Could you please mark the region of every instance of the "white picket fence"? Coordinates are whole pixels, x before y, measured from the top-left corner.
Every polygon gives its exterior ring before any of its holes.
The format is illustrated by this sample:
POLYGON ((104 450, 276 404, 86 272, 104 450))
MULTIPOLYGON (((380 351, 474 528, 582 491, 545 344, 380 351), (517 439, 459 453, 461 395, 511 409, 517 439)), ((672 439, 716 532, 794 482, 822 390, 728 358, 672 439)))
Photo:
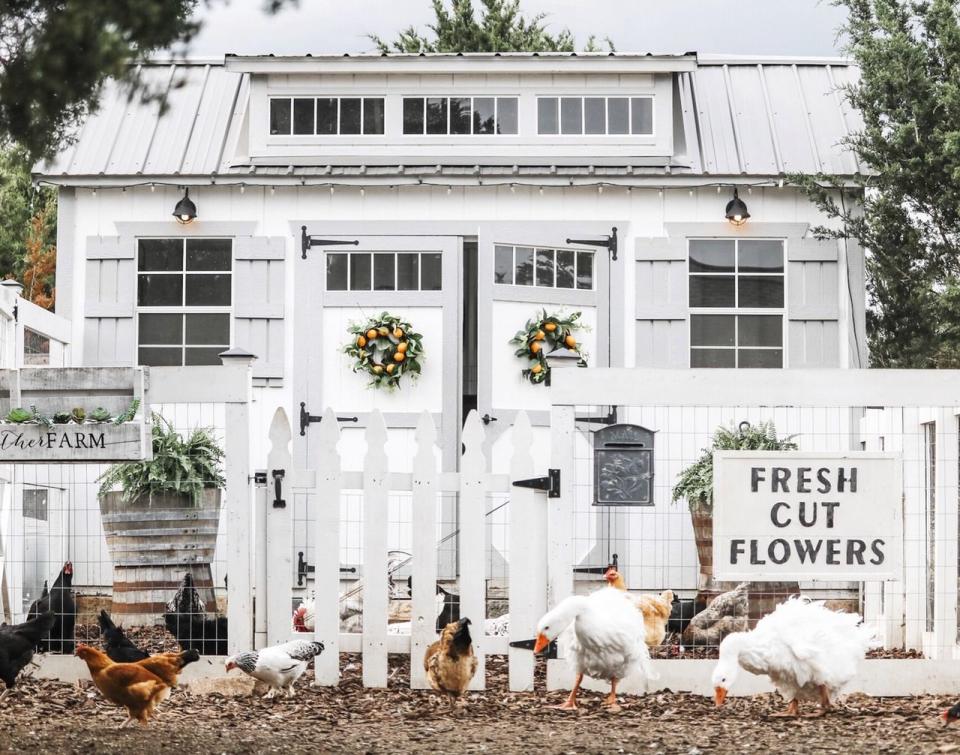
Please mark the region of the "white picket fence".
POLYGON ((291 638, 291 579, 294 572, 292 500, 293 492, 313 495, 314 551, 315 636, 326 648, 316 662, 316 682, 325 686, 339 683, 339 653, 362 652, 362 676, 364 687, 387 687, 389 653, 411 654, 411 688, 428 688, 422 660, 427 646, 435 640, 437 552, 441 494, 456 494, 459 502, 459 578, 460 616, 471 618, 474 649, 480 663, 470 689, 484 689, 486 655, 509 654, 509 689, 519 691, 533 689, 534 657, 529 650, 509 648, 509 641, 533 638, 535 624, 546 609, 546 496, 534 490, 512 487, 509 481, 537 476, 530 449, 534 438, 527 414, 520 411, 512 428, 512 453, 509 475, 489 473, 484 450, 484 427, 475 411, 467 417, 462 434, 463 452, 459 473, 438 472, 437 433, 431 414, 423 412, 416 428, 411 473, 392 472, 386 451, 387 429, 380 411, 372 411, 365 433, 366 451, 360 470, 344 469, 338 447, 340 432, 335 413, 328 407, 319 426, 319 443, 312 470, 293 470, 290 451, 291 429, 284 410, 277 410, 271 427, 266 490, 258 499, 257 521, 267 523, 257 544, 258 585, 266 586, 265 624, 257 613, 257 641, 262 645, 291 638), (412 503, 412 586, 410 635, 388 634, 388 502, 391 492, 410 492, 412 503), (523 576, 509 580, 510 637, 486 636, 486 517, 490 495, 509 493, 509 573, 523 576), (340 632, 340 567, 341 495, 347 491, 362 491, 363 634, 340 632), (274 470, 283 470, 280 498, 286 505, 275 505, 274 470))

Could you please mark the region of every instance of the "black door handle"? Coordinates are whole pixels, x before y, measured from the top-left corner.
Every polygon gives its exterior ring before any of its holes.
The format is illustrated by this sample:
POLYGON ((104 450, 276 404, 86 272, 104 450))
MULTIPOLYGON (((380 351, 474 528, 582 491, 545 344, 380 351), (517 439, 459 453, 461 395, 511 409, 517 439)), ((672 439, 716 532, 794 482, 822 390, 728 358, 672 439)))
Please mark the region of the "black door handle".
POLYGON ((488 425, 492 422, 498 421, 498 418, 491 416, 488 412, 481 417, 481 421, 486 425, 488 425))

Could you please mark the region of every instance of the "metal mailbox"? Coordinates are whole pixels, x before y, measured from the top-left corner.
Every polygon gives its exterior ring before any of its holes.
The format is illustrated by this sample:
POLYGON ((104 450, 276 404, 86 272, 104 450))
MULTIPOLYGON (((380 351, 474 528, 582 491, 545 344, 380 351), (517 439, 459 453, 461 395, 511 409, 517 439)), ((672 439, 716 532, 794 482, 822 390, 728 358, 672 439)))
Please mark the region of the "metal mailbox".
POLYGON ((594 506, 638 506, 654 504, 653 492, 654 432, 638 425, 617 424, 596 431, 594 435, 594 506))

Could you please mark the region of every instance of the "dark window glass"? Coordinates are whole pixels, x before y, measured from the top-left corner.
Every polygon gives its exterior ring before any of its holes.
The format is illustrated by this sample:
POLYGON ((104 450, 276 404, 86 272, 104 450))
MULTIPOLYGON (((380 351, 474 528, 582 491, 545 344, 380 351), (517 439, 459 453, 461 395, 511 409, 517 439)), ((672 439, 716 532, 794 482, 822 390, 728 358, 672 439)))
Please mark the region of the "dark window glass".
POLYGON ((229 344, 230 314, 197 313, 195 314, 189 313, 184 316, 186 317, 185 330, 186 335, 185 343, 189 345, 205 345, 210 344, 224 346, 229 344))
POLYGON ((538 249, 536 255, 537 263, 536 282, 538 286, 554 287, 554 250, 538 249))
POLYGON ((271 135, 289 135, 291 132, 291 99, 287 98, 270 100, 270 131, 271 135))
POLYGON ((186 267, 188 271, 195 270, 214 271, 227 271, 231 270, 232 242, 228 239, 186 239, 186 267))
POLYGON ((734 276, 707 276, 691 275, 689 283, 689 306, 694 307, 736 307, 735 297, 734 276))
POLYGON ((182 355, 183 349, 179 347, 173 348, 167 347, 163 348, 147 347, 140 347, 138 350, 138 364, 148 366, 180 366, 182 363, 182 355))
POLYGON ((560 133, 565 135, 570 134, 582 134, 583 130, 582 115, 582 98, 572 98, 566 97, 561 99, 561 126, 560 133))
POLYGON ((732 368, 736 366, 736 353, 734 349, 691 349, 690 356, 690 363, 692 368, 732 368))
POLYGON ((594 256, 592 252, 577 252, 577 289, 585 290, 589 290, 593 289, 593 278, 594 256))
POLYGON ((426 98, 426 130, 427 134, 448 134, 447 109, 447 98, 426 98))
POLYGON ((205 348, 189 347, 185 349, 185 365, 189 366, 210 365, 218 365, 222 364, 219 354, 225 350, 222 346, 212 348, 205 348))
POLYGON ((227 274, 193 274, 186 277, 185 305, 190 306, 229 306, 231 302, 231 276, 227 274))
POLYGON ((183 344, 183 328, 182 321, 184 317, 180 314, 139 314, 138 319, 139 340, 141 344, 155 345, 172 344, 183 344))
POLYGON ((689 245, 689 272, 717 273, 722 272, 734 272, 735 257, 734 240, 690 240, 689 245))
POLYGON ((627 98, 609 98, 607 101, 607 134, 629 134, 629 102, 627 98))
POLYGON ((767 240, 740 240, 739 248, 738 271, 743 272, 757 272, 772 273, 783 272, 784 268, 783 259, 783 245, 781 241, 767 240))
POLYGON ((738 367, 745 368, 781 368, 783 364, 783 357, 781 349, 741 349, 737 351, 738 357, 738 367))
POLYGON ((450 98, 449 102, 450 110, 450 134, 471 134, 471 102, 470 98, 450 98))
POLYGON ((653 111, 652 98, 645 97, 641 98, 631 98, 632 124, 631 134, 648 135, 653 133, 653 111))
POLYGON ((556 254, 556 288, 562 288, 571 289, 575 288, 575 252, 568 250, 558 250, 556 254))
POLYGON ((554 135, 558 134, 558 102, 557 98, 538 98, 538 134, 549 135, 554 135))
POLYGON ((517 98, 497 98, 498 115, 497 118, 497 134, 514 135, 518 133, 518 107, 517 98))
POLYGON ((421 290, 428 291, 438 291, 442 289, 442 267, 441 254, 437 253, 423 253, 421 256, 421 290))
POLYGON ((419 254, 413 253, 400 253, 397 257, 397 290, 419 290, 419 254))
POLYGON ((691 315, 690 326, 691 346, 735 346, 736 317, 732 315, 691 315))
POLYGON ((529 247, 515 247, 515 285, 532 286, 534 281, 534 250, 529 247))
POLYGON ((358 254, 350 254, 350 290, 371 290, 371 254, 360 253, 358 254))
POLYGON ((342 135, 355 135, 361 133, 361 100, 358 98, 340 98, 340 128, 339 133, 342 135))
POLYGON ((756 316, 740 316, 738 324, 738 346, 783 346, 783 336, 782 317, 778 315, 758 315, 756 316))
POLYGON ((293 134, 302 135, 308 134, 312 136, 315 132, 314 123, 314 99, 296 98, 293 102, 293 134))
POLYGON ((316 102, 316 133, 319 135, 334 135, 338 134, 338 102, 336 98, 319 98, 316 102))
POLYGON ((347 290, 348 286, 348 254, 336 253, 326 253, 326 288, 330 291, 336 291, 347 290))
POLYGON ((513 246, 496 245, 494 261, 495 265, 495 283, 512 285, 514 268, 513 261, 513 246))
POLYGON ((139 247, 138 262, 138 271, 178 271, 183 269, 183 239, 140 239, 138 243, 139 247))
POLYGON ((475 98, 473 102, 473 134, 492 134, 496 133, 495 103, 495 98, 475 98))
POLYGON ((584 98, 584 111, 585 133, 596 135, 606 133, 606 106, 605 98, 592 97, 584 98))
POLYGON ((374 255, 373 276, 373 289, 383 291, 396 289, 395 276, 395 255, 392 253, 379 253, 374 255))
POLYGON ((779 276, 739 276, 738 306, 745 308, 779 308, 783 306, 783 278, 779 276))
POLYGON ((138 279, 138 306, 181 306, 183 302, 183 276, 175 274, 139 274, 138 279))
POLYGON ((363 105, 363 133, 366 135, 382 135, 384 132, 384 98, 364 98, 363 105))
POLYGON ((403 133, 409 135, 424 134, 424 102, 423 98, 404 98, 403 103, 403 133))

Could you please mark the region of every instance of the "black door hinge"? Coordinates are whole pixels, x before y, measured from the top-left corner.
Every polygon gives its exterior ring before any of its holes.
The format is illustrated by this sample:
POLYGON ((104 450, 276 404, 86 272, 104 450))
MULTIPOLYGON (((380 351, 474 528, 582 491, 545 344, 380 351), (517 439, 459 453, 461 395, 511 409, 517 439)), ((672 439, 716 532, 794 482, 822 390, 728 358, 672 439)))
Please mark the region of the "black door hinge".
MULTIPOLYGON (((300 435, 305 436, 306 430, 311 423, 319 423, 324 418, 320 415, 311 415, 306 409, 305 402, 301 402, 299 415, 300 435)), ((355 423, 359 421, 358 416, 348 417, 338 417, 336 419, 340 422, 351 422, 355 423)))
POLYGON ((330 246, 351 245, 358 246, 359 240, 338 240, 318 238, 307 234, 307 226, 302 226, 301 244, 302 250, 302 259, 307 259, 307 251, 314 246, 330 246))
POLYGON ((574 567, 572 572, 583 574, 605 574, 607 570, 611 567, 618 570, 618 554, 612 554, 612 562, 606 566, 600 566, 574 567))
POLYGON ((281 469, 273 469, 271 473, 274 483, 274 495, 273 508, 286 508, 286 501, 281 497, 282 489, 282 481, 285 475, 285 470, 281 469))
POLYGON ((486 413, 480 418, 484 425, 489 425, 490 423, 498 421, 498 418, 492 416, 488 413, 486 413))
MULTIPOLYGON (((314 573, 316 569, 315 565, 309 564, 304 557, 304 552, 298 552, 297 577, 297 586, 302 587, 305 579, 309 573, 314 573)), ((339 570, 342 573, 356 573, 356 567, 340 567, 339 570)))
POLYGON ((601 240, 579 239, 566 239, 566 244, 576 244, 601 247, 606 247, 611 254, 611 260, 617 261, 618 245, 618 230, 614 226, 610 235, 601 240))
POLYGON ((514 481, 512 483, 513 486, 518 487, 539 490, 547 493, 548 498, 555 498, 560 497, 561 492, 560 481, 560 469, 550 468, 547 476, 514 481))
MULTIPOLYGON (((539 655, 547 659, 554 659, 558 658, 558 650, 556 640, 552 640, 548 645, 539 655)), ((509 643, 510 647, 521 649, 533 650, 535 646, 536 641, 532 639, 526 640, 513 641, 509 643)))

